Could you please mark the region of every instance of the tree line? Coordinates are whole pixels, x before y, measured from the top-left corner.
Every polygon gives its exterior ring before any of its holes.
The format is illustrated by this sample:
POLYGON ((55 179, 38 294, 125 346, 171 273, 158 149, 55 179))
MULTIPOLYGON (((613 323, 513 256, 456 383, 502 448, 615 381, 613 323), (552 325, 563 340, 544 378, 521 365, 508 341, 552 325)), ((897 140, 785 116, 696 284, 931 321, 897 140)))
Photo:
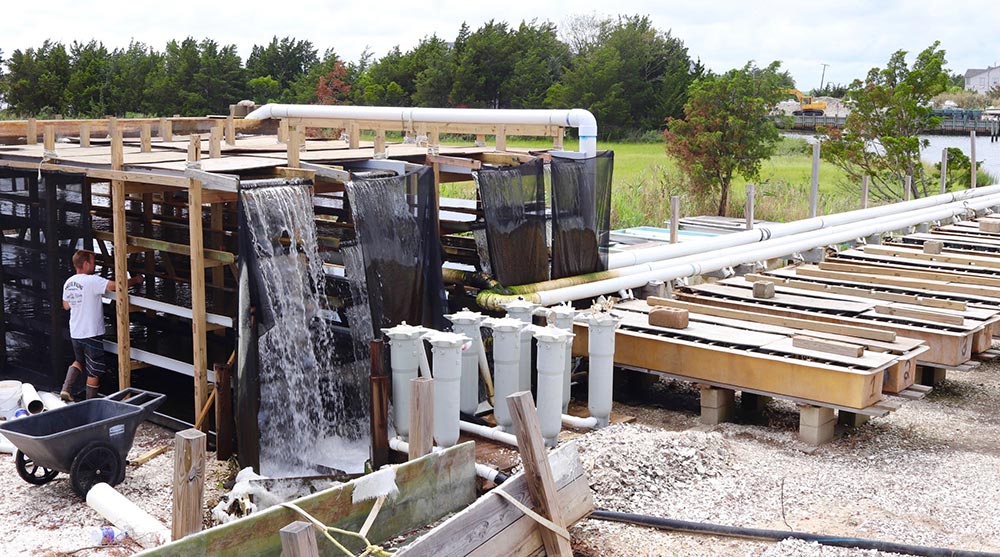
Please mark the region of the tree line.
POLYGON ((242 99, 265 102, 488 108, 587 108, 596 115, 605 138, 622 137, 630 132, 661 129, 668 117, 682 117, 689 84, 706 73, 700 61, 692 58, 682 40, 656 28, 646 15, 610 17, 575 16, 561 29, 552 23, 533 20, 516 26, 492 19, 474 30, 464 23, 451 43, 433 34, 405 52, 399 45, 377 60, 367 48, 357 61, 344 61, 331 49, 321 55, 310 40, 274 37, 268 44, 254 46, 245 62, 234 45, 222 45, 211 39, 170 40, 162 51, 135 40, 126 48, 109 49, 98 41, 66 45, 46 39, 41 46, 0 54, 0 97, 10 117, 62 115, 77 118, 135 114, 200 116, 228 112, 228 105, 242 99))

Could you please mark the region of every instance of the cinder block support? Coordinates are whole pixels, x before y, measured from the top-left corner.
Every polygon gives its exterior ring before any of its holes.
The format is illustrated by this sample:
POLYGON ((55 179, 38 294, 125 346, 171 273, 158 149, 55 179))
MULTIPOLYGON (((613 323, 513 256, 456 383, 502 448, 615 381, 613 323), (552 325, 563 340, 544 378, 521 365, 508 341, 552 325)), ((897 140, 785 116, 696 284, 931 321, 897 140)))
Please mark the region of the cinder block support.
POLYGON ((833 439, 835 431, 836 419, 834 410, 830 408, 811 406, 800 406, 800 417, 799 436, 802 441, 813 446, 817 446, 827 442, 833 439))
POLYGON ((837 422, 841 425, 852 428, 856 428, 861 426, 868 422, 870 418, 868 415, 855 413, 842 410, 838 410, 838 418, 837 422))
POLYGON ((714 425, 731 420, 734 414, 735 408, 735 391, 729 389, 725 389, 708 386, 701 386, 701 423, 708 425, 714 425))
POLYGON ((760 413, 766 408, 767 404, 771 401, 771 397, 742 391, 741 394, 740 410, 745 414, 750 415, 756 415, 760 413))

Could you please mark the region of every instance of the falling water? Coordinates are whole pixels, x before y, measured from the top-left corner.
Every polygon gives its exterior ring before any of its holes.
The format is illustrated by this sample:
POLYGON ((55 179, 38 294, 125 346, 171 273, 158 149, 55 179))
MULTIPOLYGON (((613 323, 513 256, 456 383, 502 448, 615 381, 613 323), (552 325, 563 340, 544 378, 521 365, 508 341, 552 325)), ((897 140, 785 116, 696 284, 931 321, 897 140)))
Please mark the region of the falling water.
POLYGON ((285 185, 244 190, 242 199, 246 220, 257 256, 261 305, 267 305, 274 326, 260 334, 258 344, 259 356, 260 400, 259 415, 261 472, 270 476, 308 475, 334 468, 349 472, 360 471, 367 456, 366 425, 358 416, 358 408, 364 401, 358 382, 356 350, 351 346, 343 356, 345 341, 333 332, 325 291, 326 283, 318 250, 311 193, 307 187, 285 185))

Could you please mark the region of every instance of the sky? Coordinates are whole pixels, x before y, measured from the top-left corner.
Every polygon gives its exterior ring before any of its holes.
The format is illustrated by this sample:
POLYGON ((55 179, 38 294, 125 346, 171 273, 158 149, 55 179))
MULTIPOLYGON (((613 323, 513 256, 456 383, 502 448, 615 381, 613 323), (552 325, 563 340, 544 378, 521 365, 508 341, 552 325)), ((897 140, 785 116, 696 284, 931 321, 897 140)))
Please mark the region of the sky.
POLYGON ((949 70, 963 74, 970 68, 984 68, 1000 64, 1000 23, 986 21, 987 14, 995 14, 995 0, 956 0, 952 2, 921 0, 839 0, 835 2, 727 0, 632 0, 621 4, 583 0, 528 1, 508 0, 498 3, 446 0, 354 2, 308 0, 175 3, 167 1, 119 0, 86 1, 48 0, 43 2, 7 1, 0 11, 0 49, 6 57, 15 50, 38 47, 46 38, 69 45, 74 41, 98 40, 109 48, 126 47, 133 38, 161 51, 170 39, 211 38, 223 45, 235 44, 244 61, 255 44, 266 45, 274 35, 311 41, 321 54, 330 47, 345 61, 357 61, 366 46, 379 58, 397 44, 404 51, 416 46, 421 38, 434 34, 447 41, 453 41, 463 20, 474 30, 490 19, 516 24, 534 19, 564 26, 576 15, 616 16, 620 14, 647 14, 657 28, 683 41, 691 56, 717 72, 724 72, 753 60, 762 66, 779 59, 804 92, 829 82, 846 84, 865 75, 870 68, 884 65, 894 51, 905 50, 914 55, 938 40, 946 52, 949 70))

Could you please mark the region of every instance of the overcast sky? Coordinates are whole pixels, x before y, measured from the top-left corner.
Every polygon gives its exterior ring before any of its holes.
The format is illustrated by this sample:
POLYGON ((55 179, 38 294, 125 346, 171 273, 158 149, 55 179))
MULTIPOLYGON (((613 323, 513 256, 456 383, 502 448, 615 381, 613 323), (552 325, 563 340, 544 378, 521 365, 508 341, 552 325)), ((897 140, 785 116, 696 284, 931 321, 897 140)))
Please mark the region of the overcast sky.
POLYGON ((863 76, 872 66, 883 66, 893 52, 902 48, 914 54, 938 40, 947 53, 950 71, 964 73, 966 69, 993 66, 1000 62, 1000 20, 989 21, 988 16, 996 14, 996 1, 978 0, 839 0, 835 2, 726 0, 596 2, 584 0, 477 2, 469 0, 392 0, 344 2, 315 0, 214 2, 130 1, 7 0, 0 10, 0 48, 6 57, 16 49, 36 48, 47 38, 67 44, 97 39, 110 48, 127 46, 132 38, 162 51, 169 39, 211 38, 224 45, 235 44, 244 60, 254 44, 267 44, 273 35, 311 41, 321 53, 331 47, 346 61, 356 61, 366 45, 379 57, 398 44, 405 52, 431 33, 452 42, 463 20, 474 30, 490 18, 516 25, 523 20, 547 20, 561 26, 574 14, 613 16, 619 13, 649 15, 656 27, 684 41, 692 58, 699 58, 709 68, 720 73, 754 60, 763 65, 777 59, 793 75, 799 88, 805 91, 820 86, 823 64, 827 64, 825 82, 846 83, 863 76))

